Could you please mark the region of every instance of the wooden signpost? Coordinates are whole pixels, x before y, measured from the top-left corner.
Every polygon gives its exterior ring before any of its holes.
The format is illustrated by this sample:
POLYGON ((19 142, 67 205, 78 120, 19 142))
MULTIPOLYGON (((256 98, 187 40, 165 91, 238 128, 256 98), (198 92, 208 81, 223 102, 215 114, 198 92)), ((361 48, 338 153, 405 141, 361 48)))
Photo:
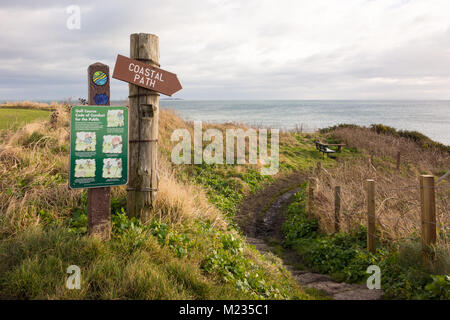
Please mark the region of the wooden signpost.
POLYGON ((107 108, 110 104, 110 92, 109 67, 101 63, 94 63, 88 67, 88 106, 72 106, 71 111, 70 143, 69 188, 88 188, 88 233, 109 240, 111 231, 110 210, 110 186, 122 185, 127 183, 128 141, 128 109, 124 107, 107 108))
POLYGON ((157 159, 158 126, 159 106, 159 92, 170 96, 182 88, 176 75, 159 68, 159 41, 156 35, 140 33, 130 35, 130 58, 118 55, 113 74, 113 78, 121 80, 129 83, 129 117, 130 121, 129 140, 130 149, 129 162, 129 179, 127 191, 127 211, 129 216, 138 217, 144 221, 149 218, 156 196, 158 188, 157 159))
POLYGON ((109 67, 101 63, 94 63, 88 67, 88 105, 72 106, 70 120, 70 139, 69 188, 88 188, 88 233, 106 239, 110 239, 111 226, 110 215, 110 187, 127 184, 128 172, 128 108, 119 106, 110 108, 110 96, 109 67))
POLYGON ((110 205, 110 186, 126 184, 129 176, 127 204, 128 214, 146 220, 153 207, 158 184, 157 165, 158 117, 159 107, 159 92, 170 96, 182 88, 176 75, 159 68, 159 53, 158 36, 142 33, 131 35, 130 51, 132 59, 119 55, 116 62, 113 78, 129 82, 129 110, 125 107, 110 107, 110 95, 109 66, 97 62, 88 67, 88 106, 73 106, 71 112, 71 140, 69 186, 73 188, 88 188, 88 234, 99 236, 104 239, 109 239, 111 230, 110 205), (103 105, 107 108, 98 108, 103 105))
MULTIPOLYGON (((88 188, 88 232, 92 235, 98 235, 106 240, 110 238, 111 223, 110 220, 110 187, 101 187, 97 188, 88 188)), ((88 105, 99 105, 110 106, 110 92, 109 69, 107 65, 99 63, 94 63, 88 67, 88 105)))

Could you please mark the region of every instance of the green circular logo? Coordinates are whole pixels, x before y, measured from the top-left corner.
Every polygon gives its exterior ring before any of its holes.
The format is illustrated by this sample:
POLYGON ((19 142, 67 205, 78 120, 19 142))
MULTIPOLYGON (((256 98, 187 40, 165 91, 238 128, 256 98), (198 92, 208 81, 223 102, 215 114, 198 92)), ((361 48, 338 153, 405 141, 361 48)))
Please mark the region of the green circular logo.
POLYGON ((101 86, 105 85, 107 83, 108 79, 107 75, 103 72, 102 71, 98 71, 93 74, 92 79, 94 83, 95 84, 101 86))

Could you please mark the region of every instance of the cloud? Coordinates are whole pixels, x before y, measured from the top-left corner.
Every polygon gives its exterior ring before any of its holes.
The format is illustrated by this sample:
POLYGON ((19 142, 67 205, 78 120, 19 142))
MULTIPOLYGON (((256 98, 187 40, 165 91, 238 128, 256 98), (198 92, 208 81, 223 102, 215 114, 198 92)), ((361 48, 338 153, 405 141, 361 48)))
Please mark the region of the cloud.
MULTIPOLYGON (((342 1, 322 0, 313 1, 285 0, 276 2, 267 0, 229 1, 225 0, 193 1, 170 0, 164 1, 109 1, 65 0, 61 1, 2 1, 0 5, 0 99, 58 99, 87 96, 86 69, 89 64, 98 61, 108 64, 112 70, 117 54, 129 55, 129 34, 137 32, 155 33, 160 37, 161 64, 164 69, 177 73, 184 87, 176 96, 184 98, 215 99, 334 99, 397 99, 413 97, 427 99, 450 99, 450 21, 448 17, 450 2, 443 0, 428 1, 424 0, 383 0, 377 1, 355 0, 342 1), (66 7, 73 4, 81 7, 81 30, 66 29, 66 7)), ((128 96, 128 85, 112 79, 112 99, 120 99, 128 96)))

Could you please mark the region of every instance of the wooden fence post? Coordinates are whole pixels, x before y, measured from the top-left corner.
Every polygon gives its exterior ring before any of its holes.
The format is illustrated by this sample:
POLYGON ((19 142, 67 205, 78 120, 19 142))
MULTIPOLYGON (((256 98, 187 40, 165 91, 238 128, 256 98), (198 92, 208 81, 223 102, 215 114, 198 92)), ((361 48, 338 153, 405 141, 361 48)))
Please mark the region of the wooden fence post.
MULTIPOLYGON (((88 208, 88 234, 99 236, 104 239, 109 239, 111 230, 110 213, 110 187, 100 187, 96 188, 88 188, 88 200, 87 204, 88 208)), ((99 105, 110 106, 110 85, 109 68, 107 65, 100 63, 94 63, 88 67, 88 105, 99 105), (106 82, 99 84, 99 82, 94 80, 94 75, 97 71, 99 75, 103 72, 106 76, 106 82)))
POLYGON ((335 233, 338 233, 340 230, 340 217, 341 191, 341 187, 339 186, 335 186, 335 209, 334 220, 335 218, 334 225, 335 233))
POLYGON ((313 212, 314 208, 314 179, 312 178, 311 177, 309 181, 308 192, 308 214, 310 218, 313 218, 314 216, 313 212))
POLYGON ((400 169, 400 155, 401 157, 400 151, 397 152, 396 163, 396 170, 399 171, 400 169))
POLYGON ((376 253, 376 240, 375 217, 375 181, 371 179, 367 179, 367 209, 368 213, 367 238, 367 248, 369 252, 376 253))
POLYGON ((319 160, 319 162, 317 162, 317 165, 315 169, 315 173, 316 177, 315 178, 311 178, 311 182, 313 185, 313 192, 318 193, 319 191, 319 184, 322 173, 322 164, 319 160))
POLYGON ((322 164, 319 160, 317 163, 316 172, 316 174, 319 176, 321 174, 322 168, 322 164))
POLYGON ((434 257, 432 251, 432 247, 436 242, 436 220, 435 191, 434 176, 430 175, 420 175, 420 187, 421 209, 421 222, 422 254, 422 264, 427 265, 432 261, 434 257))
MULTIPOLYGON (((129 153, 129 181, 127 191, 127 204, 128 214, 133 217, 138 217, 145 222, 150 216, 157 193, 158 184, 157 167, 157 152, 158 130, 159 106, 159 93, 129 83, 129 117, 130 121, 129 130, 130 142, 129 153)), ((141 33, 130 35, 130 58, 144 62, 154 66, 159 67, 159 41, 157 36, 150 34, 141 33)))

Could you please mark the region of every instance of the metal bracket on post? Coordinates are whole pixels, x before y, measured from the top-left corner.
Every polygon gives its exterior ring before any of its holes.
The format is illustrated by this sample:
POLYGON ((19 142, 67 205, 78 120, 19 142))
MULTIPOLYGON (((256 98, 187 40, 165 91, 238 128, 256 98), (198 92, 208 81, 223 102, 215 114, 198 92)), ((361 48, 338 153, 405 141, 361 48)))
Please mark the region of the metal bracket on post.
POLYGON ((129 143, 133 143, 148 142, 158 142, 158 139, 147 139, 145 140, 129 140, 129 143))
POLYGON ((149 119, 153 118, 155 109, 153 105, 151 104, 140 104, 141 115, 140 115, 142 119, 149 119))
POLYGON ((158 191, 158 188, 149 188, 151 187, 145 188, 137 188, 129 187, 125 189, 127 190, 125 191, 132 191, 145 192, 158 191))

